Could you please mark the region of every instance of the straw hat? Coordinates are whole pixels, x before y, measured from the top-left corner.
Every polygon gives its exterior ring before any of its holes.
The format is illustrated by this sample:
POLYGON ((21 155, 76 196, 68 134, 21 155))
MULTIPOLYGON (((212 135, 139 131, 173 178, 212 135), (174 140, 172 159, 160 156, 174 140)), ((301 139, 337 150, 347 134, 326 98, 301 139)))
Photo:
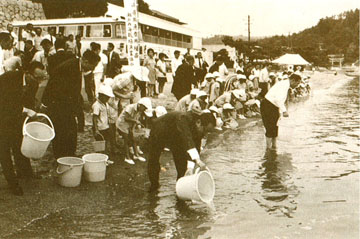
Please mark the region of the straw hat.
POLYGON ((153 116, 153 111, 152 106, 151 99, 146 97, 141 98, 138 102, 138 104, 140 104, 144 106, 145 106, 146 109, 145 112, 144 112, 146 116, 151 117, 153 116))
POLYGON ((231 110, 235 109, 230 103, 226 103, 223 105, 223 109, 227 109, 231 110))
POLYGON ((113 92, 112 88, 108 85, 103 84, 103 86, 102 84, 99 88, 99 92, 97 93, 101 94, 100 93, 105 95, 111 98, 116 96, 113 93, 113 92))

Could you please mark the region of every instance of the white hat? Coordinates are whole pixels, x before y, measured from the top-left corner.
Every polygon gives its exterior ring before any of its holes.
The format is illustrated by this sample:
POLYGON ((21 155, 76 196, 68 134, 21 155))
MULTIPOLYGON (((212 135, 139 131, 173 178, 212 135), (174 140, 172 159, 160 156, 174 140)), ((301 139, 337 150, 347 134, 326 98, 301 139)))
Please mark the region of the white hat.
POLYGON ((144 113, 147 115, 145 116, 151 117, 153 116, 153 112, 151 111, 153 111, 152 106, 151 99, 146 97, 141 98, 138 102, 138 104, 140 104, 146 107, 146 109, 144 113))
POLYGON ((213 105, 214 106, 209 107, 210 112, 211 111, 215 111, 213 112, 219 113, 219 111, 217 107, 213 105))
POLYGON ((290 77, 286 74, 285 74, 280 77, 284 80, 289 78, 290 77))
POLYGON ((223 109, 235 109, 230 103, 226 103, 223 105, 223 109))
POLYGON ((246 79, 246 76, 242 74, 237 74, 237 78, 238 80, 242 79, 246 79))
POLYGON ((113 92, 112 88, 108 85, 106 85, 102 84, 99 88, 98 94, 99 93, 100 95, 100 93, 105 95, 111 98, 116 96, 113 93, 113 92))
POLYGON ((214 78, 217 78, 221 76, 219 72, 216 71, 212 73, 214 78))
POLYGON ((205 91, 201 91, 201 90, 197 92, 196 97, 197 98, 204 96, 207 96, 207 93, 205 91))
POLYGON ((269 75, 270 76, 276 76, 274 72, 270 72, 269 75))
POLYGON ((148 82, 150 81, 148 77, 149 73, 149 69, 145 67, 141 66, 123 66, 121 70, 124 72, 131 72, 131 73, 136 79, 140 81, 148 82))
POLYGON ((255 78, 255 75, 250 75, 249 78, 250 82, 251 81, 255 78))
POLYGON ((205 77, 205 79, 210 78, 215 78, 213 74, 211 73, 207 73, 205 77))
POLYGON ((106 78, 103 83, 104 85, 108 85, 108 86, 112 87, 114 83, 114 79, 112 78, 106 78))
POLYGON ((167 111, 165 107, 163 106, 157 106, 155 109, 155 113, 156 117, 159 117, 163 115, 167 114, 167 111))
POLYGON ((204 113, 211 113, 209 109, 205 109, 201 112, 204 113))
POLYGON ((199 91, 199 89, 195 88, 191 90, 190 95, 197 95, 197 94, 199 91))

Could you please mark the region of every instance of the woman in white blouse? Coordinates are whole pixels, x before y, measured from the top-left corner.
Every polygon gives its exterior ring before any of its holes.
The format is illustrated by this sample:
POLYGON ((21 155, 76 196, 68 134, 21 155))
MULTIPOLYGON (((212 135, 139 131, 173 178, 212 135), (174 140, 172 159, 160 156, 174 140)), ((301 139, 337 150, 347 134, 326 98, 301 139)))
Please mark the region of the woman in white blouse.
POLYGON ((267 149, 276 149, 277 144, 278 128, 277 124, 280 117, 282 115, 285 117, 289 117, 285 104, 287 101, 289 89, 294 88, 300 83, 301 77, 293 73, 289 78, 288 75, 283 75, 282 80, 276 83, 267 93, 261 103, 260 109, 263 123, 266 130, 265 137, 266 135, 266 143, 267 149))
POLYGON ((157 62, 156 66, 158 70, 157 73, 157 80, 159 83, 159 94, 163 93, 164 86, 167 81, 166 78, 166 64, 165 59, 166 55, 164 53, 160 53, 159 55, 159 59, 157 62))

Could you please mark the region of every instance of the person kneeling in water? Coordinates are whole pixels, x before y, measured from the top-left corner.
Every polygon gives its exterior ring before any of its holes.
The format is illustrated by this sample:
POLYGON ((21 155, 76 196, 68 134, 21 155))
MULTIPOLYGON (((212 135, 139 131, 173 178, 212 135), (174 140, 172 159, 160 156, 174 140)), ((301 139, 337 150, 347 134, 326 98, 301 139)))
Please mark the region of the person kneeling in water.
POLYGON ((187 168, 190 172, 195 167, 195 161, 202 170, 207 166, 200 160, 200 155, 201 139, 216 126, 216 118, 210 113, 203 113, 200 115, 190 112, 178 112, 174 111, 154 120, 151 131, 149 141, 148 175, 151 183, 150 191, 153 191, 159 188, 160 156, 165 147, 169 148, 172 153, 177 172, 177 180, 185 175, 187 168))

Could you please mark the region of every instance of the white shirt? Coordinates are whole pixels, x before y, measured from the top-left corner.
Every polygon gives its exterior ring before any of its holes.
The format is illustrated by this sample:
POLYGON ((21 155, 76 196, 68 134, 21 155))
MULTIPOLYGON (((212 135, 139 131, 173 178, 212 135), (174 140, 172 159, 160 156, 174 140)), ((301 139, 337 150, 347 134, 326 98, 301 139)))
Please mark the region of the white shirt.
POLYGON ((182 60, 183 60, 181 56, 180 55, 178 59, 174 58, 173 58, 171 62, 171 66, 172 74, 175 75, 175 73, 178 67, 182 64, 182 60))
POLYGON ((157 77, 166 77, 166 76, 163 72, 167 73, 166 72, 166 62, 164 62, 160 60, 159 59, 156 65, 162 70, 160 71, 161 70, 157 70, 157 77))
POLYGON ((100 55, 100 61, 99 61, 97 66, 95 68, 93 72, 96 73, 102 73, 104 72, 104 68, 108 63, 108 59, 106 55, 101 52, 100 51, 99 57, 100 55))
POLYGON ((259 82, 263 82, 264 83, 268 82, 269 78, 269 74, 267 69, 266 67, 264 68, 260 71, 259 82))
POLYGON ((35 32, 31 31, 33 32, 30 33, 25 30, 25 31, 22 32, 22 37, 23 39, 30 40, 34 43, 34 38, 35 32))
POLYGON ((49 52, 48 56, 45 56, 45 54, 44 50, 42 50, 37 52, 36 52, 32 60, 33 61, 37 61, 43 64, 46 69, 48 66, 48 58, 49 56, 55 54, 51 52, 49 52))
POLYGON ((56 37, 52 36, 49 34, 47 34, 47 35, 43 37, 43 39, 47 39, 50 40, 54 45, 56 41, 56 37))
POLYGON ((286 112, 286 109, 285 104, 290 86, 290 82, 287 78, 287 80, 283 80, 276 83, 271 87, 265 96, 266 99, 279 108, 280 112, 281 113, 286 112))
POLYGON ((219 66, 219 71, 220 77, 221 79, 225 79, 226 77, 229 73, 227 68, 225 64, 223 62, 223 64, 219 66))
POLYGON ((106 104, 101 103, 99 100, 96 100, 94 104, 92 105, 93 115, 94 115, 98 116, 97 120, 98 121, 93 123, 97 124, 98 130, 105 130, 109 128, 108 107, 108 105, 106 104))

